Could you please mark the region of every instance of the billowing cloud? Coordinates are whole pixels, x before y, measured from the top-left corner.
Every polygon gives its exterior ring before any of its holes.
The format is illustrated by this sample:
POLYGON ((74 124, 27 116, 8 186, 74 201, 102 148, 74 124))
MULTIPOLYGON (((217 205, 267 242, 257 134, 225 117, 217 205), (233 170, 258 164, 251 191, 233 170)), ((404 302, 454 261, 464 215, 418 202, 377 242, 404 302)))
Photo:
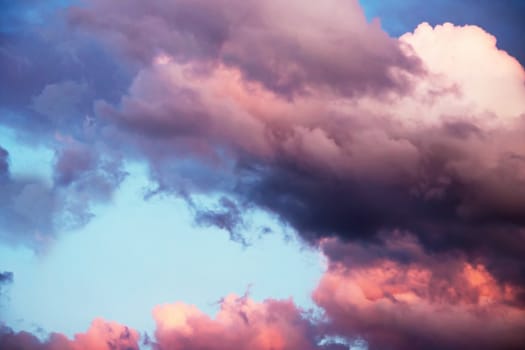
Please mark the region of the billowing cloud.
POLYGON ((368 22, 356 0, 333 0, 306 4, 301 1, 158 1, 154 3, 132 0, 122 3, 94 0, 66 9, 64 23, 72 31, 55 36, 6 34, 0 57, 7 82, 19 82, 19 88, 7 90, 0 101, 9 114, 2 123, 37 136, 37 130, 53 136, 56 155, 51 184, 39 179, 18 179, 9 172, 8 152, 0 147, 0 233, 11 241, 28 235, 39 238, 57 230, 57 221, 80 223, 88 221, 92 201, 107 200, 124 177, 123 158, 148 162, 151 178, 159 185, 152 193, 167 192, 183 196, 193 207, 198 222, 226 228, 237 241, 245 208, 257 208, 270 212, 294 228, 305 241, 324 250, 330 266, 313 297, 325 312, 326 323, 305 318, 292 302, 268 301, 258 304, 244 298, 226 297, 215 320, 184 304, 161 306, 154 311, 158 326, 154 345, 163 348, 315 349, 323 335, 365 339, 371 348, 517 349, 523 342, 525 292, 525 71, 518 61, 497 47, 496 38, 478 26, 431 25, 424 23, 399 38, 390 38, 377 21, 368 22), (28 59, 33 46, 55 41, 68 43, 59 50, 44 49, 39 63, 28 59), (196 207, 193 197, 201 195, 222 198, 219 209, 196 207), (123 70, 126 78, 108 73, 123 70), (131 82, 125 94, 122 87, 128 78, 131 82), (58 57, 66 63, 54 67, 58 57))
POLYGON ((460 254, 436 255, 425 253, 412 235, 397 233, 393 238, 389 238, 383 245, 375 244, 364 246, 351 243, 344 244, 333 239, 324 240, 322 245, 327 255, 332 257, 329 268, 312 295, 316 303, 325 310, 332 332, 350 337, 364 337, 370 349, 519 349, 525 342, 525 338, 520 330, 525 326, 525 314, 523 302, 523 288, 498 282, 482 263, 470 263, 460 254))
MULTIPOLYGON (((307 240, 314 241, 321 237, 336 236, 346 239, 374 239, 381 232, 398 229, 412 231, 427 249, 437 251, 460 249, 473 257, 486 256, 493 273, 506 265, 520 264, 524 246, 515 242, 523 236, 525 205, 522 192, 525 167, 522 160, 525 144, 521 136, 525 127, 525 72, 516 60, 496 47, 494 37, 475 26, 456 27, 449 23, 435 28, 423 23, 415 31, 400 38, 396 46, 408 57, 417 56, 426 74, 402 74, 412 88, 379 96, 365 90, 351 96, 340 90, 329 90, 313 81, 308 83, 308 91, 291 96, 247 74, 242 66, 216 57, 203 74, 201 61, 181 60, 176 52, 159 54, 137 75, 128 93, 117 107, 101 101, 97 105, 98 115, 109 122, 107 132, 130 149, 146 157, 162 187, 186 191, 225 192, 235 195, 240 202, 253 203, 276 214, 297 229, 307 240), (172 177, 173 170, 188 169, 188 163, 193 165, 185 179, 172 177), (188 178, 199 172, 200 166, 216 176, 188 178)), ((520 268, 496 272, 498 277, 522 281, 520 268)), ((319 22, 327 12, 318 11, 319 22)))

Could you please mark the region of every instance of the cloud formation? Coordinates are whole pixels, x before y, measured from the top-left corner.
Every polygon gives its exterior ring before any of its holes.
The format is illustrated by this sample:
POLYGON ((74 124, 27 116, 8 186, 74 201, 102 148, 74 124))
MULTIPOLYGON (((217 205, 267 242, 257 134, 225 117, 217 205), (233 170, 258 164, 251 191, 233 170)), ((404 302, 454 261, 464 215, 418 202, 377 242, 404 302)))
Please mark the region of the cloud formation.
MULTIPOLYGON (((496 47, 494 37, 475 26, 457 27, 449 24, 433 27, 423 23, 412 33, 385 42, 385 51, 395 47, 411 62, 404 70, 390 64, 388 69, 405 82, 406 89, 390 88, 377 95, 364 88, 350 95, 343 89, 325 89, 325 83, 314 80, 305 81, 306 89, 298 89, 291 95, 276 88, 274 83, 258 79, 244 70, 244 64, 223 60, 220 54, 206 56, 205 74, 200 60, 182 59, 168 50, 151 58, 151 65, 141 70, 118 106, 99 101, 96 108, 98 115, 108 121, 108 133, 148 159, 162 187, 186 191, 225 192, 235 195, 240 202, 253 203, 276 214, 295 228, 310 242, 329 235, 348 239, 375 239, 380 232, 398 229, 411 231, 426 248, 437 252, 458 249, 473 257, 485 256, 494 272, 500 268, 499 260, 521 265, 524 244, 514 244, 523 234, 525 207, 523 200, 523 140, 525 101, 524 70, 516 60, 496 47), (219 175, 190 180, 173 178, 171 171, 188 159, 197 168, 207 166, 207 172, 219 175)), ((345 25, 329 18, 324 11, 316 11, 315 20, 335 26, 345 35, 345 25)), ((522 272, 497 271, 498 277, 522 282, 522 272)), ((347 33, 361 38, 380 29, 365 23, 361 31, 347 33)), ((298 21, 305 19, 295 12, 289 16, 298 21)), ((299 60, 299 69, 311 70, 299 60)), ((343 53, 333 52, 335 61, 343 53)), ((371 53, 367 60, 373 61, 376 57, 371 53)))
MULTIPOLYGON (((525 341, 518 331, 524 328, 525 276, 525 71, 517 60, 496 46, 496 38, 478 26, 432 25, 425 23, 396 39, 389 36, 376 20, 368 23, 357 0, 333 0, 306 4, 301 1, 158 1, 154 3, 132 0, 122 3, 94 0, 67 9, 60 25, 72 30, 43 37, 31 32, 2 32, 1 74, 19 89, 2 89, 1 106, 10 113, 1 123, 18 129, 53 147, 56 151, 51 184, 39 179, 19 179, 9 172, 8 151, 0 147, 0 233, 7 242, 52 236, 61 222, 86 223, 90 216, 90 204, 109 199, 124 177, 123 159, 145 161, 158 188, 152 193, 175 193, 189 200, 198 195, 222 197, 219 210, 194 207, 197 221, 227 229, 236 240, 246 207, 268 211, 295 229, 304 241, 323 250, 330 267, 312 296, 325 313, 322 323, 307 317, 290 301, 268 301, 260 303, 228 296, 215 320, 184 304, 159 306, 153 313, 158 325, 153 346, 161 348, 316 349, 324 335, 366 339, 370 348, 518 349, 525 341), (35 44, 43 51, 39 62, 27 59, 35 44), (49 49, 49 42, 67 42, 59 50, 49 49), (50 63, 62 59, 57 67, 50 63)), ((32 337, 7 332, 4 338, 48 347, 32 337)), ((59 338, 70 346, 76 341, 59 338)))

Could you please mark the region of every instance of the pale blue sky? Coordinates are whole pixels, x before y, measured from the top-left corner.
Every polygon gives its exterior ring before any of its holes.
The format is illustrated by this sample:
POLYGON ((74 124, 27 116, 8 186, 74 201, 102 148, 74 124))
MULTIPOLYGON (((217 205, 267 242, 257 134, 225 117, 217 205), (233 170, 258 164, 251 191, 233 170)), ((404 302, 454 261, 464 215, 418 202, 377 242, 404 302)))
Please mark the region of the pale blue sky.
MULTIPOLYGON (((182 200, 167 196, 143 200, 145 188, 149 186, 145 167, 135 164, 126 166, 130 175, 117 192, 113 202, 95 208, 96 216, 87 226, 73 232, 61 232, 59 237, 44 254, 35 254, 25 247, 0 246, 0 268, 14 273, 14 283, 7 289, 8 297, 3 302, 1 313, 5 322, 15 329, 33 330, 40 326, 46 331, 58 331, 69 335, 86 330, 95 316, 117 321, 143 331, 152 331, 154 325, 150 312, 155 305, 179 301, 194 304, 212 315, 216 309, 216 301, 228 293, 242 294, 249 288, 254 299, 293 297, 300 306, 313 307, 310 296, 323 270, 321 254, 293 241, 286 243, 280 231, 284 230, 276 221, 261 213, 255 214, 252 235, 253 246, 246 248, 230 240, 226 231, 196 226, 188 209, 182 200), (277 232, 258 238, 258 224, 270 226, 277 232)), ((37 168, 42 176, 49 176, 53 153, 45 148, 26 148, 3 129, 1 142, 11 155, 11 169, 15 176, 33 172, 37 168)))

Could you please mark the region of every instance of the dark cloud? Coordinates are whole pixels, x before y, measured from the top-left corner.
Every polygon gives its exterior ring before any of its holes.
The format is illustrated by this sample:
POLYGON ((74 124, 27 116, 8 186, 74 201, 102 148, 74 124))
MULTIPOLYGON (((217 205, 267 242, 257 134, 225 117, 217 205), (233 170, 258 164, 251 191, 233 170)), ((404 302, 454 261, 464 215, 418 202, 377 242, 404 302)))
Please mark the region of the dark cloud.
POLYGON ((0 284, 5 284, 14 282, 13 281, 13 277, 15 275, 11 272, 6 271, 4 272, 0 272, 0 284))
POLYGON ((239 205, 232 200, 226 197, 222 197, 219 201, 219 205, 215 208, 210 208, 206 209, 201 206, 192 205, 196 209, 195 218, 196 222, 201 225, 214 226, 228 231, 232 240, 240 243, 246 246, 248 243, 245 238, 243 233, 247 226, 244 217, 246 213, 244 208, 239 207, 239 205))
POLYGON ((3 181, 8 175, 9 171, 9 164, 8 162, 9 158, 9 152, 0 146, 0 175, 3 181))
MULTIPOLYGON (((381 233, 398 229, 410 231, 417 235, 428 251, 437 253, 452 250, 459 250, 465 252, 474 259, 483 257, 491 262, 490 266, 502 277, 525 283, 523 255, 525 251, 524 239, 525 209, 524 194, 518 189, 523 188, 523 180, 507 172, 504 157, 499 166, 485 174, 478 174, 478 179, 470 183, 465 181, 466 174, 457 173, 456 169, 449 169, 450 161, 443 148, 437 146, 434 152, 425 152, 421 147, 420 174, 412 178, 407 176, 392 179, 387 183, 369 178, 357 177, 344 178, 308 167, 300 167, 288 160, 274 166, 252 166, 246 170, 248 181, 240 186, 240 195, 250 201, 277 214, 296 228, 303 237, 312 242, 323 237, 337 236, 342 239, 375 242, 381 233)), ((519 169, 523 169, 521 162, 517 160, 519 169)), ((454 157, 450 162, 462 161, 454 157)))

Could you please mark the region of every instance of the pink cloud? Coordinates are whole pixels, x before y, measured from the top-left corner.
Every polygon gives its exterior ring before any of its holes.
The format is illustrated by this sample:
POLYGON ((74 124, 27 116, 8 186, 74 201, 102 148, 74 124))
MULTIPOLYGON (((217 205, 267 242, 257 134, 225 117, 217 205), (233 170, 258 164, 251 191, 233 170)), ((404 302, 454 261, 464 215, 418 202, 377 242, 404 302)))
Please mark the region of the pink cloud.
POLYGON ((256 350, 315 349, 314 329, 309 320, 303 317, 300 310, 291 300, 287 301, 267 300, 261 303, 255 302, 245 297, 238 297, 234 295, 229 295, 222 301, 220 309, 215 318, 211 318, 194 307, 180 303, 157 306, 153 312, 157 327, 155 334, 158 349, 188 350, 197 349, 245 349, 256 350))
POLYGON ((86 333, 77 333, 72 340, 63 335, 58 333, 52 333, 46 340, 42 341, 32 334, 27 332, 23 332, 15 333, 9 330, 4 329, 0 329, 0 347, 7 350, 13 349, 36 350, 106 350, 138 350, 139 334, 134 330, 114 322, 108 322, 101 319, 95 319, 86 333))
MULTIPOLYGON (((407 254, 419 257, 411 262, 399 262, 387 257, 374 256, 374 249, 369 252, 373 261, 356 261, 354 265, 349 261, 332 262, 313 294, 315 302, 326 311, 332 331, 350 337, 363 337, 368 343, 370 349, 517 349, 525 343, 525 338, 520 330, 525 326, 525 309, 517 301, 523 291, 520 287, 498 282, 487 270, 483 264, 472 264, 457 256, 429 255, 423 252, 420 247, 414 246, 415 241, 399 236, 401 245, 394 241, 386 244, 407 250, 407 254)), ((345 248, 357 253, 356 258, 367 252, 350 245, 345 248)), ((325 241, 324 245, 338 244, 340 249, 345 246, 341 242, 325 241)))

